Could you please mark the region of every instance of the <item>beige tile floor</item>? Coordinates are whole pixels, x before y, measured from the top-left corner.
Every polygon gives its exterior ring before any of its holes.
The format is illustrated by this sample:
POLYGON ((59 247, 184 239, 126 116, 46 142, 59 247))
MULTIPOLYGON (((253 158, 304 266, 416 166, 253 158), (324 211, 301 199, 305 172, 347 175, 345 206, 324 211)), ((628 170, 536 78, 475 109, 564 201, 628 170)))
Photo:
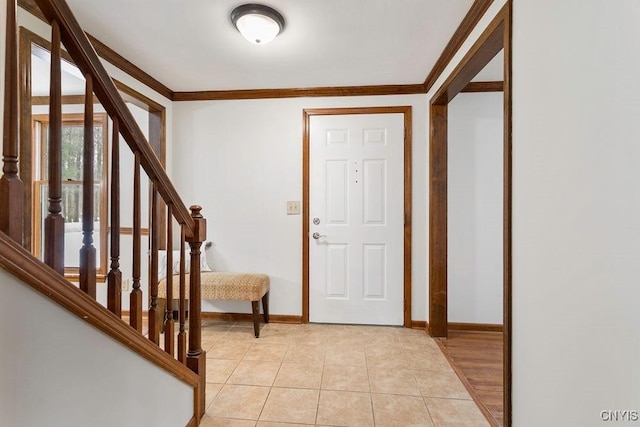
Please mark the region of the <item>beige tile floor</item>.
POLYGON ((489 425, 434 342, 423 331, 391 327, 310 324, 306 325, 269 324, 263 326, 260 339, 254 339, 252 324, 203 320, 202 346, 207 352, 206 414, 201 423, 202 427, 223 426, 289 427, 302 425, 339 426, 484 426, 489 425))

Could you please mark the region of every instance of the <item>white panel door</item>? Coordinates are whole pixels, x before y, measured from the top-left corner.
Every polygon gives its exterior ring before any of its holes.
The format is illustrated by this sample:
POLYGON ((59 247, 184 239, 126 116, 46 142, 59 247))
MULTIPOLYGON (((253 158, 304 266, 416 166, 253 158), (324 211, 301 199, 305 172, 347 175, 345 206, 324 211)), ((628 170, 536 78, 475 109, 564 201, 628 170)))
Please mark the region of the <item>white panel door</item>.
POLYGON ((311 322, 393 325, 403 325, 404 287, 403 267, 404 191, 404 114, 351 115, 312 116, 310 120, 310 188, 309 262, 310 274, 309 314, 311 322))

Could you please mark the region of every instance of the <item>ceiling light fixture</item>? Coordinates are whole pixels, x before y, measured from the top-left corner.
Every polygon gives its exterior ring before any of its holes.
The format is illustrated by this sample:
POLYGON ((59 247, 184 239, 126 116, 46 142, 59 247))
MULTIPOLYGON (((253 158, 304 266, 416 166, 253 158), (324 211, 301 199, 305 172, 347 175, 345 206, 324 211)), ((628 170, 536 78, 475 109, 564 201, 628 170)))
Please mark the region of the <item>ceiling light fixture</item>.
POLYGON ((244 38, 253 43, 258 44, 265 44, 270 42, 284 30, 285 22, 284 16, 274 9, 265 5, 257 4, 245 4, 235 8, 231 13, 231 21, 244 38))

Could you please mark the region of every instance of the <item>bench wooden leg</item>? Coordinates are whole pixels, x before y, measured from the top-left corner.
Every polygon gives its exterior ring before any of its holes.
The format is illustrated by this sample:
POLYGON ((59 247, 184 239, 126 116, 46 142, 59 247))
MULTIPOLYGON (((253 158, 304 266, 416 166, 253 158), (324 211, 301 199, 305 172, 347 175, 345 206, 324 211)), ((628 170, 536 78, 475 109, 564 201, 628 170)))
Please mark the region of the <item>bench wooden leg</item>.
POLYGON ((264 317, 264 321, 265 323, 269 323, 269 293, 268 290, 262 298, 262 302, 264 317))
POLYGON ((259 339, 260 330, 260 326, 259 305, 259 301, 252 301, 252 309, 253 315, 254 329, 255 337, 259 339))
POLYGON ((156 320, 156 324, 160 326, 160 332, 164 334, 164 325, 166 306, 166 299, 164 298, 158 298, 157 301, 156 320))

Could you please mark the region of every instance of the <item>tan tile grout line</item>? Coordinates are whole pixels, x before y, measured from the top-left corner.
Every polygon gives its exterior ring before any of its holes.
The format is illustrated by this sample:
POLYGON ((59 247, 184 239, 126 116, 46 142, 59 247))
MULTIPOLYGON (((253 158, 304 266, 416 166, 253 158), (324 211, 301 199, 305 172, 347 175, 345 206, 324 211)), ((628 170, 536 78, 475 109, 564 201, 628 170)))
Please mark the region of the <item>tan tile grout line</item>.
POLYGON ((367 374, 369 386, 369 396, 371 405, 372 419, 374 427, 376 426, 375 412, 372 395, 371 388, 371 377, 369 371, 369 364, 368 359, 366 353, 366 340, 363 339, 364 343, 363 344, 363 348, 365 355, 365 367, 367 374))
POLYGON ((319 388, 318 393, 318 401, 316 407, 316 414, 315 418, 314 425, 318 425, 318 420, 320 403, 320 399, 322 391, 322 384, 323 384, 326 361, 327 354, 325 349, 325 354, 322 365, 322 372, 320 380, 319 388))

